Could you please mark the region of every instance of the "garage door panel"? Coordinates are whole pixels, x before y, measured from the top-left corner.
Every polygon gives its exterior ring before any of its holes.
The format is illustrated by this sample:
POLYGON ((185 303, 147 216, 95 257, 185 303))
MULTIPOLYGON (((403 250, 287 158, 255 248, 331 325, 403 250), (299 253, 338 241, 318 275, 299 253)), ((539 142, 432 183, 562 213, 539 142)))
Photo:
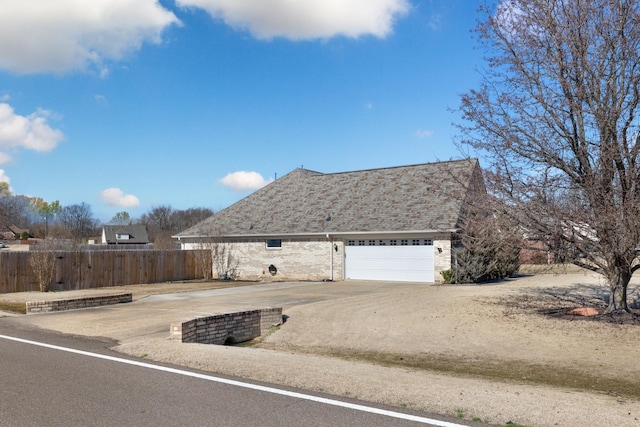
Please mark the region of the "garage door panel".
POLYGON ((347 279, 378 280, 434 282, 434 253, 433 246, 346 246, 345 275, 347 279))

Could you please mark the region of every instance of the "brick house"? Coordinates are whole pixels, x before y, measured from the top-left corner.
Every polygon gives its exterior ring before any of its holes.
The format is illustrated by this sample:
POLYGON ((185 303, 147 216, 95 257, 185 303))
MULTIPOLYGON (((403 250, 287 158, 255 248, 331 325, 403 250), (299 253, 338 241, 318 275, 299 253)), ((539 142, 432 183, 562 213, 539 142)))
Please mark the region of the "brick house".
POLYGON ((485 193, 481 170, 476 159, 452 161, 327 174, 299 168, 190 228, 175 235, 183 249, 193 249, 212 244, 227 246, 238 262, 237 278, 248 280, 335 280, 352 279, 430 282, 441 281, 440 271, 451 268, 451 248, 453 235, 457 232, 465 205, 474 194, 485 193))

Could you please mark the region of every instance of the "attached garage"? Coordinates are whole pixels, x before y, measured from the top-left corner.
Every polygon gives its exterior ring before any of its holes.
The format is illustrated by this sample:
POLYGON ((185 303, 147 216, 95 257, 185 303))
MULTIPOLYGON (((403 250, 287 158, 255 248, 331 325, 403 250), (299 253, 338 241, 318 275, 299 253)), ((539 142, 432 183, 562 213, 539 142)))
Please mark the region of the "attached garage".
POLYGON ((349 279, 421 282, 431 283, 435 281, 434 254, 434 246, 430 240, 418 239, 409 239, 395 240, 349 240, 345 247, 345 278, 349 279))

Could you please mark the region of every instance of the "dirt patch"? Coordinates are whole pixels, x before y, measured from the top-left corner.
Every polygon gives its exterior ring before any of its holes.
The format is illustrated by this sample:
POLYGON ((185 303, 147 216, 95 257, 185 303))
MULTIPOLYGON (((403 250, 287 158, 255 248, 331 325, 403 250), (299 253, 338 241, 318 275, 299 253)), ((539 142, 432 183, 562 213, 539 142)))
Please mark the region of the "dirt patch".
POLYGON ((640 302, 637 295, 629 300, 630 312, 605 313, 608 302, 608 291, 605 285, 594 285, 576 284, 571 286, 551 287, 540 289, 525 289, 519 294, 499 298, 497 304, 506 307, 511 313, 522 312, 533 314, 539 314, 566 321, 588 321, 624 325, 631 325, 640 326, 640 311, 636 307, 640 306, 640 302), (598 311, 597 315, 580 313, 586 310, 592 309, 598 311))
POLYGON ((542 385, 640 399, 640 384, 636 379, 640 373, 636 357, 636 344, 640 338, 640 316, 633 314, 600 315, 588 317, 569 315, 569 311, 577 307, 590 306, 605 311, 607 290, 596 277, 577 275, 572 276, 573 283, 566 283, 567 276, 525 276, 515 280, 480 286, 443 286, 438 289, 424 288, 415 291, 373 296, 294 308, 287 313, 291 317, 278 333, 265 338, 257 346, 266 349, 327 356, 387 366, 417 369, 464 377, 483 378, 521 384, 542 385))

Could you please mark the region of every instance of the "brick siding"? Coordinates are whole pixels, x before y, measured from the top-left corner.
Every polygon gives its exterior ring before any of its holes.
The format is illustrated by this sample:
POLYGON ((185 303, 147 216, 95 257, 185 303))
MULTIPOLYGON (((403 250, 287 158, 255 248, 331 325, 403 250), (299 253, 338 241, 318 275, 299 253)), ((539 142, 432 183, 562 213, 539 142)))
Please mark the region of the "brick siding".
POLYGON ((256 338, 267 332, 273 327, 282 324, 282 308, 268 308, 262 309, 220 314, 183 321, 172 322, 170 329, 171 338, 178 338, 184 343, 218 344, 219 345, 240 343, 256 338))
POLYGON ((97 307, 107 305, 132 302, 132 293, 124 293, 126 294, 121 294, 102 296, 89 297, 69 299, 54 300, 48 301, 30 301, 26 303, 26 313, 31 314, 45 312, 53 312, 71 310, 86 308, 97 307))

